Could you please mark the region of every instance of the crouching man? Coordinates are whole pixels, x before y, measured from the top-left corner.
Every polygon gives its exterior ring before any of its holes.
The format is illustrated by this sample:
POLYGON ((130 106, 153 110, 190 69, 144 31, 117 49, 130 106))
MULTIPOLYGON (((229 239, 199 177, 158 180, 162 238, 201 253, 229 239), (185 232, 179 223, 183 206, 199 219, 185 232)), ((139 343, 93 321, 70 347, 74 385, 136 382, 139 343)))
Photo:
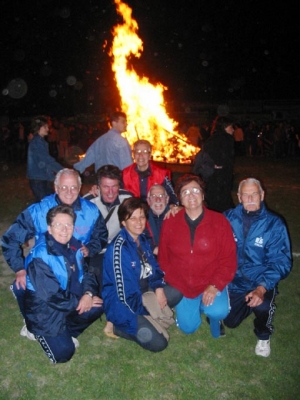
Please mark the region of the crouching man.
POLYGON ((254 332, 258 339, 255 349, 256 355, 266 357, 270 356, 270 337, 274 330, 273 321, 276 306, 274 302, 277 294, 277 286, 279 281, 287 276, 291 269, 291 253, 289 237, 285 223, 280 217, 267 210, 264 203, 264 192, 259 181, 253 178, 249 178, 240 182, 238 192, 239 205, 224 213, 232 227, 237 247, 238 269, 232 282, 228 285, 231 309, 229 314, 224 321, 225 325, 231 328, 235 328, 247 317, 253 312, 255 316, 254 323, 254 332))

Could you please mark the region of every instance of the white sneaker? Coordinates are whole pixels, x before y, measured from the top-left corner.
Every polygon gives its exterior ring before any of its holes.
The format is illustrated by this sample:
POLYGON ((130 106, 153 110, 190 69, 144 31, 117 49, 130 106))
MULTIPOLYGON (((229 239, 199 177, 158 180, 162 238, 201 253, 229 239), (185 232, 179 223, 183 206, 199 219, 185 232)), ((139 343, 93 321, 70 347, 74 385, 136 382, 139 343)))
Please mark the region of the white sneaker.
POLYGON ((80 346, 79 342, 76 338, 72 337, 72 340, 76 349, 77 348, 80 346))
POLYGON ((271 351, 270 346, 270 340, 258 340, 257 345, 256 343, 255 351, 256 355, 262 356, 263 357, 267 357, 269 356, 271 351))
POLYGON ((32 333, 28 331, 26 324, 22 327, 22 328, 20 332, 20 335, 24 337, 26 337, 30 340, 35 341, 36 339, 35 340, 35 335, 32 333))

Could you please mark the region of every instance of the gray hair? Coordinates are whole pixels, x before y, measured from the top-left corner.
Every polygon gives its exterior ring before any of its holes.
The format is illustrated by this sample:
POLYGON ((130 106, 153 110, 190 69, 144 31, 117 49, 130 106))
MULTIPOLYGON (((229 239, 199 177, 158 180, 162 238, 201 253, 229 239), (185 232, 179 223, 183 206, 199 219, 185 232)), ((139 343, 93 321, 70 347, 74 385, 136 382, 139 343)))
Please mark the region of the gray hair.
POLYGON ((164 186, 161 185, 157 183, 156 183, 152 185, 149 190, 147 196, 149 199, 151 191, 154 188, 159 187, 157 188, 162 188, 164 191, 164 193, 167 197, 168 195, 168 194, 164 186))
POLYGON ((67 168, 65 168, 61 170, 56 174, 54 182, 54 186, 58 186, 59 182, 60 179, 62 175, 66 175, 70 176, 72 175, 77 178, 79 188, 80 188, 82 184, 80 175, 79 174, 76 170, 67 168))
POLYGON ((258 186, 260 194, 264 191, 263 190, 260 181, 254 178, 247 178, 243 180, 239 183, 238 192, 238 194, 240 194, 242 189, 242 186, 246 184, 254 184, 258 186))

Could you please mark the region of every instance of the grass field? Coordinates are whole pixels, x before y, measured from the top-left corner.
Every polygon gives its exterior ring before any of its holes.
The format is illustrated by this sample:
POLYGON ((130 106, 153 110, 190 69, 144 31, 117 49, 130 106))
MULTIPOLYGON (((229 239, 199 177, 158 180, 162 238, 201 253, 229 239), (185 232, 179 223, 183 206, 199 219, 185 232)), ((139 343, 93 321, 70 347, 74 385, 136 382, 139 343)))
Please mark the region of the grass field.
MULTIPOLYGON (((226 329, 226 337, 216 340, 210 336, 208 324, 204 321, 199 331, 191 335, 185 335, 172 326, 170 330, 170 342, 168 348, 161 353, 155 354, 143 350, 135 344, 121 339, 116 340, 105 337, 103 331, 105 320, 97 321, 79 338, 80 346, 72 360, 68 364, 51 365, 37 343, 24 338, 19 335, 22 324, 17 305, 8 288, 14 276, 0 255, 0 299, 1 321, 0 352, 1 356, 0 371, 0 399, 44 400, 49 399, 95 400, 99 399, 118 400, 152 399, 177 400, 201 399, 218 400, 224 399, 291 400, 300 399, 300 343, 299 338, 300 324, 299 320, 300 298, 300 223, 299 202, 300 194, 299 161, 240 158, 236 160, 235 170, 234 193, 236 192, 238 181, 249 176, 254 176, 262 181, 266 190, 266 202, 271 209, 283 215, 287 222, 291 237, 294 260, 293 270, 287 279, 280 283, 275 320, 275 332, 271 341, 271 354, 269 358, 257 357, 254 352, 256 340, 253 330, 253 320, 251 316, 239 327, 233 330, 226 329)), ((2 204, 0 211, 0 233, 6 230, 16 215, 33 200, 25 177, 24 166, 2 170, 1 180, 2 204)), ((82 191, 88 190, 86 184, 82 191)))

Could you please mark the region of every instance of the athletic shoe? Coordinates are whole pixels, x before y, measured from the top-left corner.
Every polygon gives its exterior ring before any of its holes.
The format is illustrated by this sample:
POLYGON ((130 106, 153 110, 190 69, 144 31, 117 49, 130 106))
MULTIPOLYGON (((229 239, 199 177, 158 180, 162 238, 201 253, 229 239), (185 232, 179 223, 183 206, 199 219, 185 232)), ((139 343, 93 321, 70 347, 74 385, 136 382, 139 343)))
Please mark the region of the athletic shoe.
POLYGON ((22 327, 22 328, 20 332, 20 334, 21 336, 26 337, 30 340, 35 341, 36 339, 34 334, 28 331, 26 324, 22 327))
POLYGON ((76 349, 77 348, 80 346, 79 342, 76 338, 72 337, 72 340, 76 349))
POLYGON ((263 357, 267 357, 269 356, 271 351, 270 346, 270 340, 258 340, 258 341, 255 348, 255 354, 263 357))

